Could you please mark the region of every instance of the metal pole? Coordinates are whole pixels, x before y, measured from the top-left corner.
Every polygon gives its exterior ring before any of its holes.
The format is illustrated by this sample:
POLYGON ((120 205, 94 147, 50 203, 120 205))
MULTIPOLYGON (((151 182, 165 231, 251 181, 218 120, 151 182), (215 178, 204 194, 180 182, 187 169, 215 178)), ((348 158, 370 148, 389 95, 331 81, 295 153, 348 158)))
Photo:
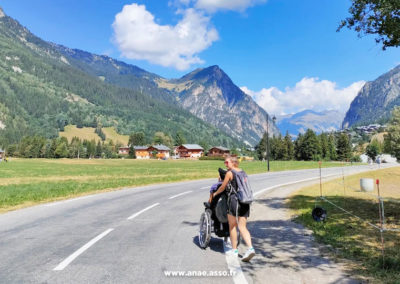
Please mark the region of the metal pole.
POLYGON ((269 121, 268 115, 267 113, 267 163, 268 173, 270 170, 269 155, 269 126, 268 119, 269 121))
POLYGON ((376 179, 376 183, 378 192, 378 204, 380 221, 381 229, 380 227, 381 242, 382 260, 382 265, 384 269, 385 261, 385 251, 384 253, 385 248, 384 235, 383 237, 384 227, 384 216, 383 201, 380 194, 379 179, 376 179))
POLYGON ((320 181, 320 197, 322 197, 322 178, 321 165, 321 161, 319 161, 319 167, 320 181))

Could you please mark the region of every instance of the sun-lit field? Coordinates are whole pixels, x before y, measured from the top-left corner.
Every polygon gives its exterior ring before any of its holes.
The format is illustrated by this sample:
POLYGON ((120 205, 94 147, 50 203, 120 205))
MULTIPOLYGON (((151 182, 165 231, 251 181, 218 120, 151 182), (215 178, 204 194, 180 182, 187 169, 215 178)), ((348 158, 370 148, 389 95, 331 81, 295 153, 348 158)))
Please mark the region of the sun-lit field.
POLYGON ((352 269, 358 274, 372 279, 372 282, 385 283, 400 283, 400 232, 383 232, 385 258, 382 258, 382 241, 380 231, 365 222, 368 222, 379 227, 380 223, 376 186, 374 192, 368 193, 360 191, 360 178, 367 178, 380 179, 380 192, 384 200, 385 228, 389 229, 400 230, 400 167, 368 172, 344 178, 344 182, 340 179, 323 183, 322 193, 328 200, 354 215, 348 214, 328 203, 316 199, 320 194, 319 184, 304 188, 292 195, 288 203, 296 216, 295 220, 303 224, 313 230, 315 238, 319 241, 332 246, 332 251, 336 256, 350 260, 352 269), (316 204, 327 210, 327 221, 319 223, 314 221, 311 217, 311 212, 316 204), (365 221, 360 221, 356 216, 365 221))
POLYGON ((83 140, 85 139, 90 141, 94 139, 96 143, 102 139, 94 132, 95 130, 94 128, 88 127, 78 128, 74 125, 66 125, 63 132, 59 132, 60 137, 66 137, 70 143, 73 137, 77 137, 83 140))
MULTIPOLYGON (((217 169, 224 166, 223 161, 155 160, 132 160, 128 159, 108 160, 96 159, 92 160, 82 159, 62 159, 58 160, 46 159, 12 159, 7 163, 0 163, 0 211, 5 211, 37 203, 67 198, 99 191, 112 190, 125 187, 132 187, 150 184, 182 181, 206 178, 217 178, 217 169)), ((271 161, 271 171, 277 171, 294 169, 317 168, 318 162, 271 161)), ((265 162, 242 162, 240 166, 250 174, 266 172, 267 166, 265 162)), ((323 166, 341 166, 337 163, 324 163, 323 166)))
POLYGON ((107 128, 102 128, 103 133, 106 135, 106 142, 107 140, 111 140, 115 143, 114 144, 118 143, 124 145, 128 145, 129 137, 128 135, 124 135, 118 134, 114 128, 115 127, 105 127, 107 128))

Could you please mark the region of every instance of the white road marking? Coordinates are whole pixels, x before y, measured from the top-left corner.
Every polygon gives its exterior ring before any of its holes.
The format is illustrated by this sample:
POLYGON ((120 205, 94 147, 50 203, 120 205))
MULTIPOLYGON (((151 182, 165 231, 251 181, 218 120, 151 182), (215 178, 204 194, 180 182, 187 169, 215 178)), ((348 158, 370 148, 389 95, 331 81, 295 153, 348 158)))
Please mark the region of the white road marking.
POLYGON ((230 243, 228 243, 224 241, 223 243, 224 253, 225 251, 226 260, 228 267, 230 271, 234 272, 233 276, 233 280, 235 284, 246 284, 248 283, 241 268, 239 261, 239 258, 233 254, 231 254, 231 250, 232 250, 230 243))
POLYGON ((46 204, 44 204, 44 206, 49 207, 50 207, 62 204, 71 202, 80 200, 89 198, 93 196, 94 195, 90 195, 88 196, 84 196, 76 198, 66 200, 62 201, 55 202, 46 204))
POLYGON ((211 186, 208 186, 200 188, 201 189, 207 189, 211 188, 211 186))
POLYGON ((170 197, 167 199, 173 199, 180 196, 193 192, 191 191, 187 191, 170 197))
POLYGON ((127 220, 130 220, 136 217, 146 211, 150 209, 159 205, 161 203, 156 203, 152 205, 134 214, 127 218, 127 220))
POLYGON ((52 270, 57 271, 63 270, 66 266, 67 266, 76 258, 81 254, 88 249, 93 245, 112 231, 115 229, 113 229, 112 228, 105 231, 87 243, 67 258, 56 267, 52 270))
MULTIPOLYGON (((281 184, 276 185, 266 188, 254 193, 255 198, 258 195, 276 188, 289 185, 295 184, 308 181, 315 180, 319 179, 319 177, 312 177, 314 178, 309 178, 301 180, 299 180, 292 182, 281 184)), ((340 174, 330 174, 332 175, 328 175, 321 177, 323 178, 327 178, 327 177, 339 175, 340 174)))

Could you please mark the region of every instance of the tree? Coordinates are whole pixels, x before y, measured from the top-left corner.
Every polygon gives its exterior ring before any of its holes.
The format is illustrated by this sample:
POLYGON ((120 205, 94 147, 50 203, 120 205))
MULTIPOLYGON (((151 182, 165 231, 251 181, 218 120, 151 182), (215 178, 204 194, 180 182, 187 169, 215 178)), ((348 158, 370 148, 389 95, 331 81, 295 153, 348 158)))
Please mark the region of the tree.
POLYGON ((199 145, 204 149, 204 153, 206 153, 209 149, 209 145, 207 141, 203 139, 199 142, 199 145))
POLYGON ((382 49, 384 50, 388 47, 398 47, 400 44, 400 0, 352 0, 352 6, 348 9, 351 16, 342 21, 337 30, 338 32, 344 27, 355 30, 360 38, 363 34, 372 34, 377 35, 375 41, 378 43, 382 42, 382 49))
POLYGON ((328 139, 327 134, 325 133, 321 133, 319 136, 321 148, 321 152, 322 158, 326 160, 330 160, 331 159, 329 154, 328 139))
POLYGON ((186 140, 182 132, 180 131, 178 131, 175 136, 174 140, 174 144, 175 146, 179 146, 186 143, 186 140))
POLYGON ((171 148, 172 148, 172 143, 173 145, 172 139, 169 135, 162 132, 156 132, 154 135, 153 139, 153 143, 158 144, 163 144, 171 148))
POLYGON ((348 135, 344 133, 341 133, 339 136, 337 143, 337 159, 341 161, 349 160, 351 157, 352 152, 351 149, 350 141, 348 135))
POLYGON ((386 146, 385 148, 389 148, 391 152, 389 153, 396 157, 399 162, 400 160, 400 107, 395 107, 393 111, 392 112, 392 116, 388 125, 387 132, 388 132, 387 137, 384 138, 389 140, 390 146, 386 146))
POLYGON ((266 148, 267 142, 266 143, 267 138, 267 135, 265 131, 263 135, 263 136, 259 143, 255 146, 256 155, 259 160, 262 160, 266 158, 266 148))
POLYGON ((336 149, 335 136, 332 134, 330 134, 328 138, 328 153, 330 159, 332 160, 336 160, 337 158, 337 153, 336 149))
POLYGON ((136 154, 135 149, 133 144, 130 144, 129 149, 129 158, 134 159, 136 159, 136 154))
POLYGON ((319 140, 316 135, 314 131, 310 129, 308 129, 304 135, 305 136, 300 136, 300 134, 298 139, 300 139, 298 146, 297 144, 298 149, 297 149, 299 157, 302 160, 318 160, 320 157, 320 145, 319 140))
POLYGON ((379 153, 379 148, 377 144, 378 143, 370 143, 366 148, 366 152, 367 156, 371 158, 372 161, 375 161, 376 158, 379 153))
POLYGON ((95 154, 96 158, 101 158, 102 156, 102 146, 100 141, 99 140, 95 149, 95 154))
POLYGON ((130 135, 128 145, 141 146, 145 145, 145 137, 143 132, 135 132, 137 133, 133 133, 130 135))
POLYGON ((68 148, 67 144, 63 141, 61 141, 58 145, 54 153, 54 157, 57 158, 64 158, 68 156, 68 148))
POLYGON ((285 137, 284 138, 284 142, 286 150, 286 157, 285 155, 284 160, 290 160, 294 159, 294 146, 292 142, 291 136, 289 134, 287 130, 285 137))

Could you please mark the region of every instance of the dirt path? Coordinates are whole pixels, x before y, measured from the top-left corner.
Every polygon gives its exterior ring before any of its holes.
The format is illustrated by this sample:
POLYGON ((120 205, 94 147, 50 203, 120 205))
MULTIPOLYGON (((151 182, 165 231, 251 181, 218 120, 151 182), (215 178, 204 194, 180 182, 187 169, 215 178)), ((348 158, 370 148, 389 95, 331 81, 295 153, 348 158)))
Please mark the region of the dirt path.
MULTIPOLYGON (((248 227, 252 235, 253 245, 257 254, 250 264, 241 263, 244 272, 249 282, 260 283, 359 283, 361 282, 353 279, 345 272, 343 265, 336 263, 331 259, 322 255, 313 239, 311 232, 300 225, 293 222, 290 218, 289 210, 284 206, 285 198, 293 192, 308 184, 304 183, 280 188, 265 194, 253 204, 249 221, 248 227)), ((239 253, 244 253, 245 246, 241 246, 239 253)))

